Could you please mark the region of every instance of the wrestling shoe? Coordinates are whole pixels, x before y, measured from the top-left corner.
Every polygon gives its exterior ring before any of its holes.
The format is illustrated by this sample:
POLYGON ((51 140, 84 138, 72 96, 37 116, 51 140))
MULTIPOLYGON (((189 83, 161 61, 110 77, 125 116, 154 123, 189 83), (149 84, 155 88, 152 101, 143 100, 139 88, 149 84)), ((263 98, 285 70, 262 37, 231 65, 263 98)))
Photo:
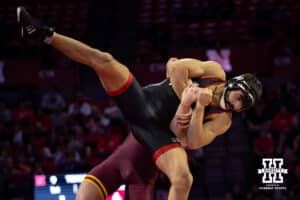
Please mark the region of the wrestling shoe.
POLYGON ((17 21, 19 24, 21 28, 21 36, 24 37, 28 37, 26 36, 33 37, 42 38, 43 40, 47 38, 52 36, 54 32, 54 29, 43 24, 29 14, 24 7, 20 6, 18 6, 17 9, 17 21))

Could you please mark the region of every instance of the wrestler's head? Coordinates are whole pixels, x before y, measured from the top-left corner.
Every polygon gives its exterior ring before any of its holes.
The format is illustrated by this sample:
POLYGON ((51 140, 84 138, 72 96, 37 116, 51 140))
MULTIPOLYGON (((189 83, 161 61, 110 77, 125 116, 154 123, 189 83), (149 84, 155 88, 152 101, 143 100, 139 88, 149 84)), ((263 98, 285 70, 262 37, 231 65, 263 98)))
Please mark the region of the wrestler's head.
POLYGON ((249 108, 254 105, 261 96, 262 94, 262 86, 261 82, 257 79, 255 75, 249 73, 234 77, 228 81, 224 88, 224 89, 220 102, 221 109, 222 108, 226 110, 240 112, 249 108))

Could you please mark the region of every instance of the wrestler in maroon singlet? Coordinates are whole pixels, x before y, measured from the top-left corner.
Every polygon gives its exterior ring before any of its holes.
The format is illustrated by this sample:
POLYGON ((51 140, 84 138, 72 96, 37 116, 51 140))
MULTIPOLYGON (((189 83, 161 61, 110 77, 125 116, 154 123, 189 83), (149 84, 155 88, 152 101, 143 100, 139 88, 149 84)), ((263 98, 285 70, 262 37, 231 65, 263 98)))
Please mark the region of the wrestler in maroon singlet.
POLYGON ((126 186, 126 199, 135 200, 153 200, 153 191, 155 182, 158 174, 158 170, 154 163, 152 159, 152 155, 149 150, 142 145, 136 140, 132 134, 129 134, 123 144, 107 159, 103 162, 92 169, 85 178, 84 180, 89 182, 96 186, 100 193, 104 194, 104 196, 107 196, 115 191, 120 185, 125 184, 126 186))

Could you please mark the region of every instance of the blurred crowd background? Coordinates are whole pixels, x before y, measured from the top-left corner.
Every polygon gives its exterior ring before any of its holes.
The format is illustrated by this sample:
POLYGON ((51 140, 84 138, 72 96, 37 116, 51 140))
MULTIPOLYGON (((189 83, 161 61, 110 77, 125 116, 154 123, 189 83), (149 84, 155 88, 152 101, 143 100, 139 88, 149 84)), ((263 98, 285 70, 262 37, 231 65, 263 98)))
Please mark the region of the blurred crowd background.
MULTIPOLYGON (((169 57, 190 57, 207 60, 209 56, 206 50, 229 50, 232 70, 228 72, 228 77, 247 72, 256 73, 264 85, 263 97, 256 107, 240 114, 234 114, 233 125, 230 130, 205 148, 189 152, 190 166, 195 179, 190 199, 241 200, 300 199, 300 127, 299 123, 300 103, 299 65, 300 61, 300 2, 296 0, 140 0, 123 1, 119 0, 104 1, 90 0, 85 1, 73 0, 50 1, 24 0, 22 4, 40 19, 55 27, 57 31, 80 40, 102 50, 111 52, 115 57, 128 66, 143 85, 162 80, 165 75, 165 64, 169 57), (280 191, 266 191, 257 189, 262 185, 262 175, 257 175, 257 170, 262 168, 262 158, 283 158, 288 174, 284 176, 284 185, 288 189, 280 191)), ((15 13, 18 0, 1 0, 0 5, 0 190, 0 199, 33 199, 33 174, 48 174, 86 172, 109 156, 122 142, 129 131, 125 120, 113 101, 106 96, 94 72, 83 66, 73 62, 56 51, 37 40, 27 40, 20 38, 15 13)), ((157 183, 156 192, 156 199, 163 200, 169 184, 163 174, 157 183)))

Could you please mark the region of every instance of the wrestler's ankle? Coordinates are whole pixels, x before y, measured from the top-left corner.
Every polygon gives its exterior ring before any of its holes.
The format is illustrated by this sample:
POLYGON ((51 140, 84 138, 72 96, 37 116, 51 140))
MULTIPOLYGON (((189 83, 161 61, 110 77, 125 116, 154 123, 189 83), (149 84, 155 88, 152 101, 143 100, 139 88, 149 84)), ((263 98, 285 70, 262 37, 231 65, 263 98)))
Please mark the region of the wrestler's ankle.
POLYGON ((53 35, 50 36, 46 36, 43 41, 45 41, 43 42, 49 45, 52 43, 56 34, 54 31, 53 35))

